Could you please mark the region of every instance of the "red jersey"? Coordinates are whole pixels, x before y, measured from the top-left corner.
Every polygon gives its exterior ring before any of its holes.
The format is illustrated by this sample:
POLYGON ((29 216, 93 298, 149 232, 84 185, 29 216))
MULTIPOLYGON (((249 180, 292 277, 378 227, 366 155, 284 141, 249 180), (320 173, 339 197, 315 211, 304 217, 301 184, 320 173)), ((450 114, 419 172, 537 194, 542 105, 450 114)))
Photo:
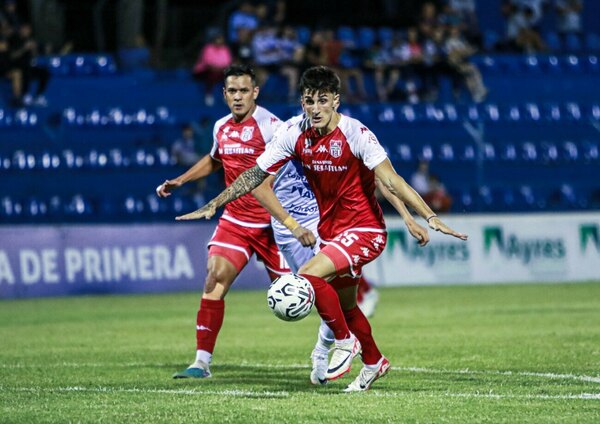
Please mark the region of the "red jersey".
MULTIPOLYGON (((281 124, 281 120, 264 108, 257 106, 255 111, 249 119, 243 122, 235 122, 231 113, 216 122, 213 131, 213 144, 210 154, 212 158, 221 162, 224 168, 225 182, 228 187, 242 172, 256 165, 256 158, 265 151, 266 144, 270 142, 275 131, 281 124)), ((268 227, 270 223, 270 215, 260 204, 250 192, 236 200, 229 203, 225 208, 223 218, 243 226, 252 227, 268 227)))
POLYGON ((295 158, 301 162, 307 179, 315 195, 320 210, 319 235, 325 241, 329 241, 342 232, 352 228, 385 229, 383 214, 374 194, 375 186, 373 168, 387 159, 387 154, 373 133, 360 122, 342 114, 338 125, 331 133, 321 136, 309 123, 307 119, 281 130, 256 162, 264 172, 274 173, 290 159, 295 158))

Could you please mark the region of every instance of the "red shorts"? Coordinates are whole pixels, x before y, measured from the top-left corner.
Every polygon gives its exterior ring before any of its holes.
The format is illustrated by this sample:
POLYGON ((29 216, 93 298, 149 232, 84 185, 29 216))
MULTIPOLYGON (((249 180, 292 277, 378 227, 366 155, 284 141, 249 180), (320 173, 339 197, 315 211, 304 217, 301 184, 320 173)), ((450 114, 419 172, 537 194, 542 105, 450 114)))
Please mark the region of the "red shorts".
POLYGON ((277 274, 283 274, 291 272, 285 262, 276 245, 271 227, 255 228, 242 226, 221 217, 215 231, 211 239, 208 244, 209 250, 209 256, 221 256, 227 259, 235 266, 239 274, 250 259, 253 253, 256 253, 258 259, 264 263, 268 271, 277 274))
POLYGON ((363 266, 367 264, 379 256, 385 248, 387 237, 387 232, 381 228, 381 230, 368 228, 354 228, 345 231, 337 236, 331 241, 327 242, 323 241, 321 245, 320 253, 324 254, 334 263, 338 277, 331 281, 336 288, 342 288, 358 284, 358 278, 361 274, 363 266), (351 285, 349 279, 339 277, 351 277, 354 281, 351 285))

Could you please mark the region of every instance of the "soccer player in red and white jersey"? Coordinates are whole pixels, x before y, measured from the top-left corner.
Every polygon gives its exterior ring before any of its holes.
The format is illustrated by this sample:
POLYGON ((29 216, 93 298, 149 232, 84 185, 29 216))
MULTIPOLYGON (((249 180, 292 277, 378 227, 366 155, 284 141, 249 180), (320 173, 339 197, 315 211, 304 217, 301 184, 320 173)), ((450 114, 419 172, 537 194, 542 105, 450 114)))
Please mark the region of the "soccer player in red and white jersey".
MULTIPOLYGON (((301 78, 302 105, 309 121, 289 126, 284 136, 278 137, 257 160, 257 165, 241 174, 225 191, 196 211, 177 218, 182 220, 212 217, 218 208, 259 186, 267 177, 293 158, 300 161, 308 181, 317 199, 320 215, 318 231, 322 241, 321 251, 299 269, 299 273, 310 281, 316 293, 316 307, 322 319, 327 322, 335 337, 335 346, 326 375, 329 380, 339 378, 350 370, 352 359, 362 350, 364 366, 356 379, 347 387, 345 391, 361 391, 369 389, 373 382, 388 371, 390 364, 376 346, 368 320, 356 305, 356 285, 363 266, 373 260, 383 251, 387 237, 383 215, 374 194, 376 177, 391 192, 425 219, 431 229, 465 240, 467 235, 456 232, 441 221, 414 190, 396 172, 375 135, 359 121, 338 113, 340 80, 333 70, 320 66, 308 69, 301 78)), ((309 244, 290 216, 274 216, 290 229, 304 245, 309 244)))
MULTIPOLYGON (((196 360, 185 370, 175 374, 173 378, 204 378, 212 376, 209 369, 216 340, 224 319, 224 298, 235 279, 248 262, 254 252, 264 264, 271 278, 290 272, 282 260, 277 248, 270 225, 270 215, 256 199, 276 199, 270 187, 264 184, 253 192, 228 204, 209 243, 208 271, 198 314, 196 330, 197 348, 196 360)), ((179 177, 166 181, 157 188, 157 194, 161 197, 169 196, 173 190, 188 182, 202 178, 223 167, 227 186, 231 184, 242 172, 254 166, 257 158, 264 150, 281 122, 276 116, 255 103, 259 92, 253 70, 245 66, 233 66, 225 70, 224 98, 232 113, 216 121, 213 132, 213 146, 210 152, 179 177)))

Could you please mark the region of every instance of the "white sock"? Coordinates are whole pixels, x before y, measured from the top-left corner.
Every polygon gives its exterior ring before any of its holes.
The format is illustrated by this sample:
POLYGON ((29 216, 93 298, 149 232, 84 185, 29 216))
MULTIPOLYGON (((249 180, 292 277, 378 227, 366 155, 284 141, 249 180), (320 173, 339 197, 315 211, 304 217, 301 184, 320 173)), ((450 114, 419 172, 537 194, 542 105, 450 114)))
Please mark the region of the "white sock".
POLYGON ((202 350, 197 350, 196 355, 196 359, 194 365, 199 362, 202 362, 208 365, 210 364, 212 359, 212 355, 210 352, 202 350))
POLYGON ((364 367, 372 371, 378 370, 377 369, 380 365, 383 360, 383 356, 378 362, 372 365, 364 364, 364 367))
POLYGON ((322 320, 319 329, 317 342, 315 348, 318 352, 326 354, 334 342, 334 337, 333 333, 327 324, 322 320))

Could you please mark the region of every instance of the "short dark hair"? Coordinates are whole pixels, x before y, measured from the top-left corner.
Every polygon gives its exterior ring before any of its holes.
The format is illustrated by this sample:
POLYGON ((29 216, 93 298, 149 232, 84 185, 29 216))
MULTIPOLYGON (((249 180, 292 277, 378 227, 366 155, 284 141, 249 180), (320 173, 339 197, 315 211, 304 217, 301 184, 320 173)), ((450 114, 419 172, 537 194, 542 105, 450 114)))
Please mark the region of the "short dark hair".
POLYGON ((253 68, 247 65, 239 64, 235 64, 237 65, 232 65, 228 67, 224 70, 224 80, 231 76, 241 76, 246 75, 251 77, 252 83, 256 87, 256 76, 253 68))
POLYGON ((340 91, 341 82, 339 77, 332 69, 325 66, 316 66, 308 69, 303 73, 299 84, 301 93, 305 93, 308 89, 309 93, 321 92, 328 92, 334 94, 338 94, 340 91))

